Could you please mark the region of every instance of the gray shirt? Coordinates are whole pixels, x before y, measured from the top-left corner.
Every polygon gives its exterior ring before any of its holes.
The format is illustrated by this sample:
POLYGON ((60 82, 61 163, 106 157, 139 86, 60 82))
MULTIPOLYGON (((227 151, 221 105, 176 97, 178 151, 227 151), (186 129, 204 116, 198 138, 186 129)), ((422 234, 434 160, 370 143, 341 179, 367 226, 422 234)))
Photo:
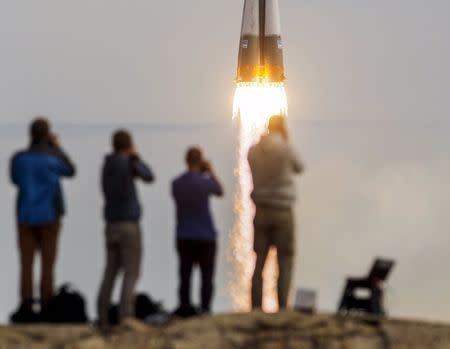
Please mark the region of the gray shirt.
POLYGON ((296 193, 294 181, 294 175, 302 173, 304 167, 299 157, 291 145, 283 138, 281 134, 274 133, 262 136, 259 142, 251 148, 248 155, 248 159, 253 179, 254 188, 251 196, 256 205, 272 207, 286 208, 290 208, 294 202, 296 197, 296 193))

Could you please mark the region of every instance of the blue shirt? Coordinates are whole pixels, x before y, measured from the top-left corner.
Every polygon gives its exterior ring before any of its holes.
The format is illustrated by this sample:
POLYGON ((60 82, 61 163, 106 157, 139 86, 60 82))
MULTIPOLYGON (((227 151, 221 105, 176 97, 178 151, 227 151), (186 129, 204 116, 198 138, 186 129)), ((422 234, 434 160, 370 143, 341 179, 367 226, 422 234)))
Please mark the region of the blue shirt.
POLYGON ((209 176, 203 173, 191 172, 186 173, 175 179, 172 184, 172 194, 174 198, 176 206, 176 215, 177 221, 176 230, 177 238, 183 240, 193 240, 214 241, 217 235, 210 210, 209 203, 209 197, 212 195, 222 195, 222 190, 219 184, 209 176))
POLYGON ((10 174, 12 182, 18 187, 17 208, 17 219, 19 223, 32 225, 49 224, 53 223, 59 219, 64 213, 65 209, 62 188, 59 180, 63 177, 73 177, 75 174, 75 167, 67 156, 62 150, 44 142, 40 143, 32 144, 27 150, 19 152, 12 157, 10 168, 10 174))

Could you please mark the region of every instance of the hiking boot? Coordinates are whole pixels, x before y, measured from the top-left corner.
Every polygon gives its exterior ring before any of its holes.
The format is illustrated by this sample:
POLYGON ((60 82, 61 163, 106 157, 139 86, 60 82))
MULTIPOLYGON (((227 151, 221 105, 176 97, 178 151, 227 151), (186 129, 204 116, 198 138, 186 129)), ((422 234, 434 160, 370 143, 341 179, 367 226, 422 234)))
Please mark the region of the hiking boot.
POLYGON ((188 317, 198 316, 200 313, 196 308, 191 305, 181 305, 173 312, 173 316, 175 316, 183 318, 190 318, 188 317))
POLYGON ((10 318, 10 322, 16 324, 25 324, 36 323, 40 322, 40 318, 39 314, 35 312, 33 308, 34 302, 32 301, 24 301, 15 312, 11 314, 10 318))

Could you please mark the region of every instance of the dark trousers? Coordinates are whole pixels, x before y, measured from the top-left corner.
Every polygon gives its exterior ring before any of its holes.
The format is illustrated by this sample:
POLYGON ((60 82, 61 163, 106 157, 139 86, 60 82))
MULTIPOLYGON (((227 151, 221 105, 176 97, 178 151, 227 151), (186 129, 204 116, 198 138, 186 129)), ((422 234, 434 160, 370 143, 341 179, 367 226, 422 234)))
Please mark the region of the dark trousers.
POLYGON ((20 290, 22 303, 30 302, 33 298, 33 273, 34 259, 36 252, 40 252, 41 258, 41 270, 40 295, 42 303, 45 304, 49 302, 53 296, 54 288, 54 269, 57 253, 57 246, 60 228, 59 221, 52 224, 38 225, 34 225, 18 224, 18 245, 20 257, 21 270, 20 277, 20 290))
POLYGON ((180 282, 179 289, 179 299, 181 307, 191 307, 191 277, 193 268, 197 263, 200 268, 201 276, 201 307, 204 312, 209 312, 211 307, 211 303, 214 287, 213 282, 215 267, 216 241, 185 240, 179 240, 177 242, 177 249, 179 257, 179 278, 180 282))

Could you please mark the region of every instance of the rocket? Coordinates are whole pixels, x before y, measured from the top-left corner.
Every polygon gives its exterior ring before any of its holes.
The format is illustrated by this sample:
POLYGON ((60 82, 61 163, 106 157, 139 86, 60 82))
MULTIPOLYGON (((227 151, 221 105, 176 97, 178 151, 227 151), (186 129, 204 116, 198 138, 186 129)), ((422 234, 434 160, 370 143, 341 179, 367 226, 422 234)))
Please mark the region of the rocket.
POLYGON ((283 58, 283 43, 281 37, 281 30, 278 0, 245 0, 244 7, 241 34, 237 74, 237 83, 253 83, 258 82, 281 83, 285 80, 285 76, 283 58))

